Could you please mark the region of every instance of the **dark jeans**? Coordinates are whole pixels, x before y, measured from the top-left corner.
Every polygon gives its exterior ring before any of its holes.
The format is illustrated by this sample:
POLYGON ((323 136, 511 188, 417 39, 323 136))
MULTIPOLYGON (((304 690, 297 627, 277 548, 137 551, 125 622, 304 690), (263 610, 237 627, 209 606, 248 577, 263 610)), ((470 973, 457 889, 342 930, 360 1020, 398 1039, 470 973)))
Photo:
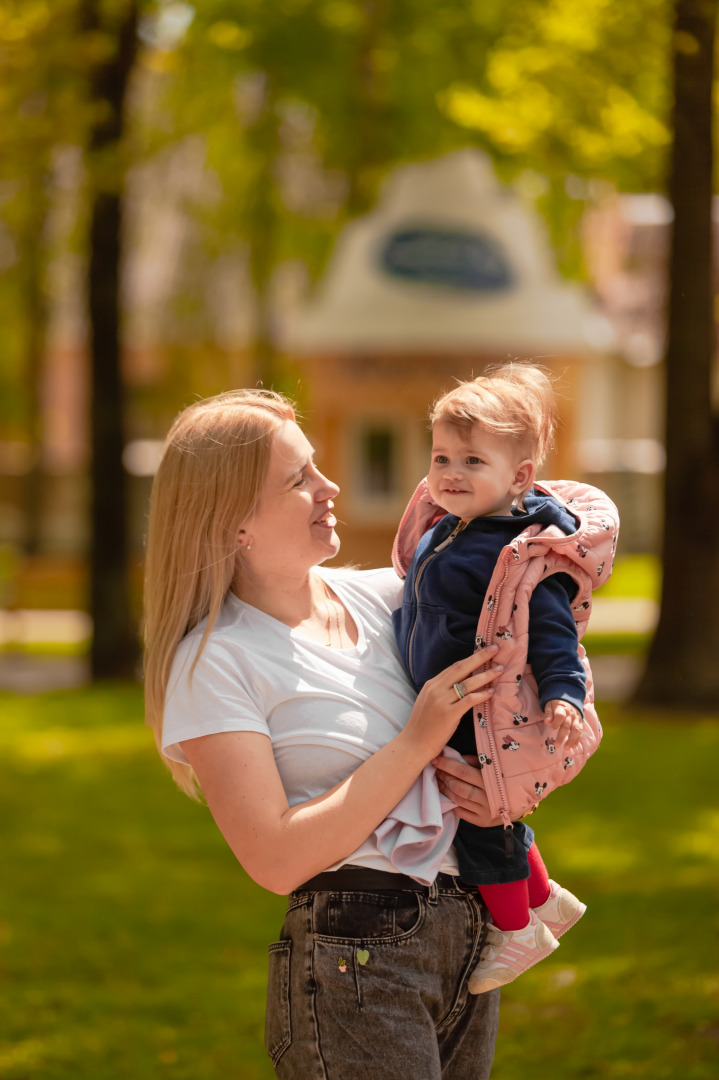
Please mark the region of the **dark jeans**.
POLYGON ((459 881, 442 874, 439 882, 419 892, 377 891, 297 892, 290 896, 280 941, 271 945, 265 1044, 279 1078, 291 1080, 487 1080, 491 1069, 498 1019, 499 991, 473 996, 467 993, 467 978, 478 962, 485 925, 483 905, 475 889, 463 888, 459 881))
POLYGON ((454 841, 461 878, 469 884, 475 885, 507 883, 527 879, 530 875, 527 853, 534 840, 533 830, 521 822, 514 822, 509 838, 511 850, 508 856, 506 846, 508 839, 504 826, 478 827, 460 819, 454 841))

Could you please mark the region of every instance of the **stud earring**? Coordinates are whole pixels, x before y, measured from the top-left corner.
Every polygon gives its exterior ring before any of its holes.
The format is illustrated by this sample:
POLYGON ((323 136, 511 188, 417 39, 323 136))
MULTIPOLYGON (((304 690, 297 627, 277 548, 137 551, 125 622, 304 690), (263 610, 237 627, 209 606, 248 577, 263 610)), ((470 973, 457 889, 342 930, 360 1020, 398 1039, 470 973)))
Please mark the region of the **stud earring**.
POLYGON ((251 549, 251 544, 247 544, 246 546, 246 550, 249 552, 251 549))

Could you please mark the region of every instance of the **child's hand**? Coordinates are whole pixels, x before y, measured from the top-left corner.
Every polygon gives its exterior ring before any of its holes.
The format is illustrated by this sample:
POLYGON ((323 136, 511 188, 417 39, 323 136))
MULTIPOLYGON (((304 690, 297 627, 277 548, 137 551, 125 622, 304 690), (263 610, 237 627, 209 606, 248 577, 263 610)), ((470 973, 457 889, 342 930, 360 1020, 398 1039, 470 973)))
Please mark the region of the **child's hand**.
POLYGON ((556 740, 559 746, 571 750, 577 745, 583 728, 583 721, 580 713, 576 707, 568 702, 557 699, 548 701, 544 709, 545 723, 557 727, 556 740))

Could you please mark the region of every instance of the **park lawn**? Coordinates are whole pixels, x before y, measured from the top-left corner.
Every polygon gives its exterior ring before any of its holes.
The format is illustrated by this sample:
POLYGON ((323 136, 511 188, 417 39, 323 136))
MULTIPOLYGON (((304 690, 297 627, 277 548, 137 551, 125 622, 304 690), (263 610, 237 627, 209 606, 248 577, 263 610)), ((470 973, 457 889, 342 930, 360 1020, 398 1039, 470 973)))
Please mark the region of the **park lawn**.
POLYGON ((625 555, 619 554, 614 562, 611 575, 607 583, 601 586, 600 596, 610 598, 644 597, 659 600, 661 589, 662 566, 661 561, 656 555, 633 553, 625 555))
MULTIPOLYGON (((273 1074, 262 1048, 266 945, 278 936, 284 901, 260 890, 241 871, 204 809, 175 791, 142 724, 141 695, 136 687, 118 685, 23 698, 0 694, 0 747, 6 764, 0 792, 0 841, 4 885, 0 893, 0 1075, 5 1080, 155 1080, 268 1080, 273 1074)), ((604 745, 578 782, 556 793, 533 819, 550 872, 588 901, 590 912, 563 940, 559 951, 504 990, 494 1080, 617 1078, 698 1080, 715 1076, 719 1047, 716 903, 719 849, 719 816, 715 798, 719 723, 716 718, 637 716, 606 707, 604 745)))
MULTIPOLYGON (((662 564, 656 556, 648 554, 619 555, 615 561, 610 579, 595 595, 603 600, 639 598, 660 601, 662 564)), ((626 631, 620 626, 609 632, 594 632, 591 621, 583 642, 590 657, 600 655, 627 655, 644 656, 648 650, 652 635, 649 631, 645 632, 626 631)))

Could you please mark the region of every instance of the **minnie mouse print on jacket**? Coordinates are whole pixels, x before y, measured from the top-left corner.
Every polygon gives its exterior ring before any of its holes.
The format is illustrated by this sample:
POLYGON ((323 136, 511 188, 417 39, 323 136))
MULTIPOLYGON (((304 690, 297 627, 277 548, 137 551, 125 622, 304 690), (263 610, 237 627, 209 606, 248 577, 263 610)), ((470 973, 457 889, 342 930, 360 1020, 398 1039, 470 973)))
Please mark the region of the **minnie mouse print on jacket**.
POLYGON ((511 519, 476 519, 468 525, 450 516, 433 502, 424 479, 416 490, 401 521, 393 548, 394 569, 406 580, 404 605, 394 616, 398 642, 406 667, 417 686, 461 654, 462 643, 471 625, 478 671, 483 669, 482 650, 491 642, 500 646, 494 662, 503 665, 492 700, 474 709, 474 734, 492 817, 500 818, 506 826, 531 812, 548 793, 575 777, 599 744, 603 731, 595 709, 592 673, 581 640, 589 621, 593 591, 610 577, 619 526, 618 512, 612 501, 596 487, 571 481, 537 482, 525 500, 527 514, 511 519), (579 743, 569 752, 557 751, 550 727, 544 723, 543 704, 555 698, 571 701, 584 713, 584 726, 579 743), (444 574, 441 556, 469 528, 494 530, 499 552, 483 559, 467 534, 458 545, 466 555, 452 560, 453 574, 444 574), (529 645, 530 601, 539 582, 544 608, 543 632, 529 645), (423 576, 429 571, 426 581, 434 581, 433 595, 423 594, 423 576), (464 603, 466 609, 458 615, 460 632, 452 622, 453 610, 464 603), (480 598, 481 610, 468 611, 467 604, 480 598), (561 654, 575 658, 555 664, 554 657, 561 654), (564 603, 551 607, 559 588, 564 603), (438 603, 437 589, 446 594, 446 604, 438 603), (527 658, 531 653, 541 686, 527 658), (569 595, 571 616, 565 612, 569 595))

